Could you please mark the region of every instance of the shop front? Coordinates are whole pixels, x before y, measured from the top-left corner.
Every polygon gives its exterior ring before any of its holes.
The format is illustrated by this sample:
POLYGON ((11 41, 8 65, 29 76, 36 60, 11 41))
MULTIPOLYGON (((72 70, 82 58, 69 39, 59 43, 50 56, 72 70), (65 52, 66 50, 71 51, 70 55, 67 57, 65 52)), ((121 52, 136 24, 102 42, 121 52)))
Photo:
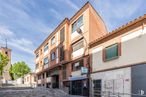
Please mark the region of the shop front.
POLYGON ((89 94, 89 85, 87 77, 71 77, 69 78, 70 82, 69 89, 69 94, 74 95, 88 96, 89 94))

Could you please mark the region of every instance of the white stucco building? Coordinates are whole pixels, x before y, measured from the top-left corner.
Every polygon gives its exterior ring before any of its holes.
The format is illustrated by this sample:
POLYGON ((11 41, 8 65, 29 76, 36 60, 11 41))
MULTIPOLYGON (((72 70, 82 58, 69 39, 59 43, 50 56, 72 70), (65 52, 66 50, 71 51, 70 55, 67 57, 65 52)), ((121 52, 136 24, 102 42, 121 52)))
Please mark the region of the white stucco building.
MULTIPOLYGON (((91 76, 92 82, 92 91, 93 97, 100 97, 95 95, 98 94, 96 93, 100 94, 99 91, 103 92, 106 91, 114 93, 122 93, 127 94, 125 93, 132 94, 136 94, 140 91, 146 91, 144 87, 145 86, 143 82, 145 81, 146 83, 146 79, 141 79, 146 76, 142 75, 144 74, 143 67, 146 71, 145 65, 146 61, 146 44, 145 46, 146 38, 146 15, 143 16, 138 18, 115 30, 91 43, 90 44, 90 52, 91 56, 92 72, 91 76), (135 74, 135 72, 138 72, 138 75, 135 74), (137 87, 136 84, 141 84, 137 87), (142 78, 139 77, 141 76, 142 78)), ((133 97, 130 95, 123 95, 119 97, 133 97)))

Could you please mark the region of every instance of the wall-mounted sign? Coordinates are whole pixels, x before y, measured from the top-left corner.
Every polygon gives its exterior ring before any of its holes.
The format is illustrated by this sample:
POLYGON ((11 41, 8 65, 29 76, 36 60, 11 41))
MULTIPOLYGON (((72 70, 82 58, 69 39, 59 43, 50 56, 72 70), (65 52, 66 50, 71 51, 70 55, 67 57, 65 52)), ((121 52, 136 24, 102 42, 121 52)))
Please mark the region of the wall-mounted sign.
POLYGON ((81 67, 81 74, 87 74, 88 72, 88 68, 86 67, 81 67))

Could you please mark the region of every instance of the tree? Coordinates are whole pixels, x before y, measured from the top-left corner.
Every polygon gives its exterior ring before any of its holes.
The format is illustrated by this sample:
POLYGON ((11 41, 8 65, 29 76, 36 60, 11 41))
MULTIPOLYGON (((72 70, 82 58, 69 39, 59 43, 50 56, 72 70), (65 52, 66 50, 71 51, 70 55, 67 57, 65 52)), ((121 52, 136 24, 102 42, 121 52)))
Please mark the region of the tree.
POLYGON ((11 67, 9 72, 10 72, 12 79, 16 79, 22 77, 26 74, 30 72, 31 70, 28 65, 24 62, 22 61, 23 62, 18 62, 13 64, 11 67))
POLYGON ((7 64, 8 64, 9 60, 8 56, 4 55, 5 54, 0 53, 0 76, 2 76, 4 68, 7 64))

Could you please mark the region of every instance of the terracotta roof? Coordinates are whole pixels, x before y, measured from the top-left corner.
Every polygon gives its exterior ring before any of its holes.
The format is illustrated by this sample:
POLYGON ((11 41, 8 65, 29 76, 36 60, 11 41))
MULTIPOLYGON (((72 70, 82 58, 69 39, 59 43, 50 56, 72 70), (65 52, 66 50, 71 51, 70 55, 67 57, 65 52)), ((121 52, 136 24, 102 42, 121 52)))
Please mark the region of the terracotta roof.
POLYGON ((144 19, 146 19, 146 14, 144 14, 144 15, 137 18, 132 21, 128 22, 127 24, 123 25, 120 27, 116 29, 111 32, 110 32, 104 36, 101 37, 92 42, 89 43, 89 48, 93 47, 91 46, 98 42, 103 40, 104 39, 113 35, 114 34, 119 33, 119 31, 120 31, 138 22, 144 19))

